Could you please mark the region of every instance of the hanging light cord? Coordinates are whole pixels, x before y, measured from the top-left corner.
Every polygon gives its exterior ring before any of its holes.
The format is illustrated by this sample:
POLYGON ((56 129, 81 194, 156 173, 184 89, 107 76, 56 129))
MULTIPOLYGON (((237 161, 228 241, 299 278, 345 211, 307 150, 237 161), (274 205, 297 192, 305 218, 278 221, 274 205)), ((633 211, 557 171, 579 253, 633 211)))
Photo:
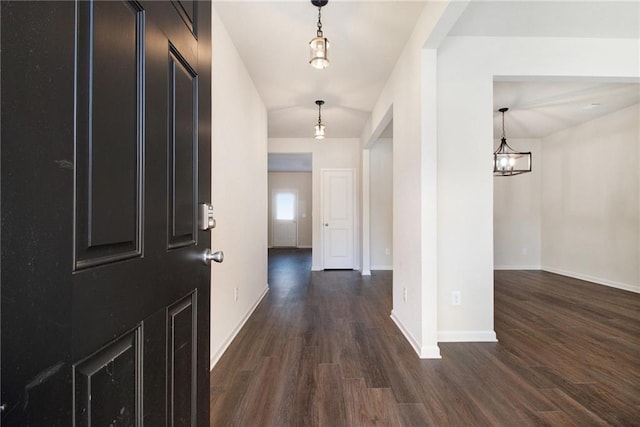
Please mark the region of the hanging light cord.
POLYGON ((505 132, 505 121, 504 117, 505 115, 503 110, 502 113, 502 138, 505 139, 506 139, 505 132))
POLYGON ((318 119, 318 125, 319 125, 323 124, 321 122, 321 104, 318 105, 319 110, 318 119))
POLYGON ((318 14, 317 33, 317 37, 323 37, 322 27, 321 18, 321 7, 318 7, 318 14))

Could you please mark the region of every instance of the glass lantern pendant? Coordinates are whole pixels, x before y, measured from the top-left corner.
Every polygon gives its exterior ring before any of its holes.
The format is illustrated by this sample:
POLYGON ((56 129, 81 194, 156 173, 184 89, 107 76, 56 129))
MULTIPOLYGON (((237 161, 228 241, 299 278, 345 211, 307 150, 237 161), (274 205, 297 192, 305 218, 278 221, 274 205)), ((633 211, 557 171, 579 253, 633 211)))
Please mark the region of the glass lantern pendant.
POLYGON ((328 54, 329 44, 328 39, 323 36, 321 17, 321 8, 327 4, 329 0, 311 0, 311 3, 318 8, 318 15, 317 32, 316 37, 311 40, 309 44, 310 48, 310 62, 311 66, 317 69, 323 69, 329 66, 328 54))
POLYGON ((329 66, 329 61, 327 56, 327 52, 329 45, 328 40, 322 36, 321 31, 318 37, 312 39, 309 45, 311 50, 310 54, 311 58, 309 62, 311 66, 317 69, 323 69, 329 66))
POLYGON ((494 176, 509 176, 518 175, 524 173, 531 172, 531 152, 518 152, 511 148, 507 143, 504 128, 504 114, 509 108, 502 108, 498 110, 502 113, 502 134, 501 143, 498 149, 493 154, 493 172, 494 176))
POLYGON ((321 120, 321 108, 325 101, 321 100, 316 100, 315 102, 318 107, 318 121, 314 128, 315 129, 314 134, 315 139, 324 139, 325 137, 325 127, 321 120))

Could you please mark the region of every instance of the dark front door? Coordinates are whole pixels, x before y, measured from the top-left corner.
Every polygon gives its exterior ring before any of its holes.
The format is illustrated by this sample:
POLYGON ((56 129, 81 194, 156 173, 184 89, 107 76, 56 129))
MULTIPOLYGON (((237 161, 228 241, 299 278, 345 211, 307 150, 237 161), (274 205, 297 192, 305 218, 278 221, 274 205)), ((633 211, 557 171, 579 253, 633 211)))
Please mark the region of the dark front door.
POLYGON ((1 426, 203 426, 208 424, 209 312, 210 268, 200 261, 211 237, 198 226, 198 204, 210 201, 210 3, 186 1, 162 2, 107 1, 103 2, 1 2, 1 237, 1 426))

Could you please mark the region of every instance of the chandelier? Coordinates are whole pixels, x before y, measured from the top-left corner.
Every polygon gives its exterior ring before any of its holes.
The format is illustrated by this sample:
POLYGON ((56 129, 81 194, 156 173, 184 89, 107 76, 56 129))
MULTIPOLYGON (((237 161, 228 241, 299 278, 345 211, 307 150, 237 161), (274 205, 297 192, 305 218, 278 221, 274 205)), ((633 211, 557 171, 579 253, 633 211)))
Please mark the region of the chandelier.
POLYGON ((498 149, 493 154, 493 176, 509 176, 518 175, 524 173, 531 172, 531 168, 532 152, 520 152, 516 151, 507 144, 505 133, 504 114, 509 108, 500 108, 499 110, 502 114, 502 134, 501 143, 498 149))

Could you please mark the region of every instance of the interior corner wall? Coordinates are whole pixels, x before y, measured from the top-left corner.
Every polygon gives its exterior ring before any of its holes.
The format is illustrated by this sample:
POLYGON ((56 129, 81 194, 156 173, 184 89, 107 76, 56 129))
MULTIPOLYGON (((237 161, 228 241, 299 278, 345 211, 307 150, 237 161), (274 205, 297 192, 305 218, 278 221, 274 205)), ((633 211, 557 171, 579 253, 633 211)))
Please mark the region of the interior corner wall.
POLYGON ((297 227, 297 247, 302 248, 312 248, 312 173, 310 172, 268 172, 268 204, 269 246, 273 247, 273 191, 278 189, 283 190, 295 190, 297 193, 297 215, 296 219, 297 227))
POLYGON ((368 145, 376 133, 382 129, 388 114, 392 110, 393 118, 393 266, 394 271, 392 295, 393 301, 392 319, 421 358, 441 358, 437 342, 437 270, 436 205, 435 201, 436 187, 435 70, 436 59, 435 49, 424 49, 425 44, 433 33, 438 31, 440 20, 454 9, 459 9, 460 2, 426 2, 417 23, 373 109, 370 120, 365 127, 361 136, 363 146, 368 145), (434 72, 423 77, 425 68, 434 72))
POLYGON ((371 145, 370 151, 370 256, 371 270, 391 270, 393 266, 393 192, 393 145, 391 139, 380 139, 371 145))
MULTIPOLYGON (((541 194, 542 164, 541 141, 537 139, 509 139, 508 144, 518 151, 532 151, 532 172, 515 176, 493 177, 493 225, 494 247, 494 269, 541 269, 541 194)), ((493 142, 496 150, 501 140, 497 140, 493 142)))
POLYGON ((543 269, 549 271, 619 288, 640 292, 640 127, 640 108, 638 104, 543 138, 542 259, 543 269))
POLYGON ((217 226, 211 233, 211 250, 223 250, 225 254, 224 263, 212 263, 211 308, 211 365, 215 364, 267 290, 267 116, 266 109, 242 61, 217 14, 214 5, 212 15, 212 38, 213 46, 212 69, 212 200, 217 226), (234 301, 234 292, 237 288, 238 299, 234 301))
POLYGON ((632 39, 594 39, 552 38, 448 37, 438 49, 437 119, 438 141, 438 333, 439 341, 478 341, 495 339, 493 320, 493 177, 491 171, 491 157, 493 150, 493 83, 495 76, 538 77, 558 78, 564 76, 568 77, 637 79, 640 75, 640 41, 632 39), (452 306, 452 291, 461 291, 462 305, 452 306))
MULTIPOLYGON (((361 152, 359 138, 326 138, 320 141, 313 138, 268 138, 268 153, 312 153, 312 265, 314 271, 322 270, 322 254, 320 245, 322 228, 321 219, 321 170, 328 168, 350 168, 355 170, 356 178, 354 195, 356 199, 356 222, 354 229, 357 235, 360 229, 360 221, 358 216, 361 211, 361 204, 359 178, 361 174, 361 152)), ((353 260, 361 260, 361 255, 357 249, 359 245, 353 245, 356 252, 353 260)), ((359 236, 355 236, 355 241, 359 241, 359 236)))

